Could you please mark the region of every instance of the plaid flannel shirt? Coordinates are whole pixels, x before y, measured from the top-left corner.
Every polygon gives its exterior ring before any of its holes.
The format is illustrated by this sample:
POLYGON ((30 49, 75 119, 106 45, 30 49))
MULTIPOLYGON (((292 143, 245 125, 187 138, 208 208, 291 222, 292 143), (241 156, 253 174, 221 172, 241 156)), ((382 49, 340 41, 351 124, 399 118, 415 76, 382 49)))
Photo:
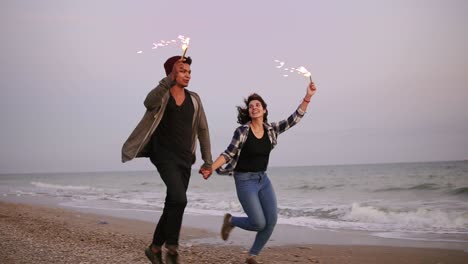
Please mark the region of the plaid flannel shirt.
MULTIPOLYGON (((245 143, 250 129, 250 122, 249 122, 237 128, 235 131, 231 142, 225 151, 221 155, 226 159, 226 165, 217 169, 217 173, 221 175, 232 175, 237 163, 240 156, 243 144, 245 143)), ((266 123, 263 124, 266 131, 270 140, 272 148, 273 149, 277 143, 277 136, 292 127, 296 124, 301 120, 305 113, 299 106, 297 110, 286 119, 278 122, 270 123, 272 124, 266 123)))

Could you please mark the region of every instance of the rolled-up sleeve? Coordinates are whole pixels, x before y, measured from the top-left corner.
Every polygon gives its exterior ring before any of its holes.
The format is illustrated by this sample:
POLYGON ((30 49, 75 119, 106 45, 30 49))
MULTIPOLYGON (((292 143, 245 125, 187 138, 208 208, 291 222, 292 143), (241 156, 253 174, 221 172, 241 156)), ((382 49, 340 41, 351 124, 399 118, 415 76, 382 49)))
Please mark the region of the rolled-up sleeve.
POLYGON ((283 133, 284 132, 298 123, 306 113, 299 107, 286 119, 278 122, 272 123, 271 125, 275 131, 279 134, 283 133))
POLYGON ((240 140, 241 134, 241 129, 239 128, 237 128, 234 132, 231 142, 227 148, 221 155, 225 158, 226 162, 228 162, 233 159, 236 155, 239 149, 240 140))

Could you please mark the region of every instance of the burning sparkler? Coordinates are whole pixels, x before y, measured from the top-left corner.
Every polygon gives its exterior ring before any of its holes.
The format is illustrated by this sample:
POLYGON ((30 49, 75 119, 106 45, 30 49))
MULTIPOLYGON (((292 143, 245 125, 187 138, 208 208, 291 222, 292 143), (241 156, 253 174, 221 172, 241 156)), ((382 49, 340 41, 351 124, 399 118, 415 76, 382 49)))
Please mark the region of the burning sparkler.
MULTIPOLYGON (((309 77, 309 79, 312 83, 311 73, 303 66, 301 66, 297 68, 292 68, 294 67, 289 68, 285 67, 284 69, 283 66, 285 65, 285 62, 277 60, 273 60, 280 65, 275 66, 277 67, 275 68, 281 69, 282 67, 284 71, 295 72, 295 70, 298 74, 302 74, 305 77, 309 77)), ((289 76, 288 74, 284 74, 283 77, 287 77, 289 76)))
MULTIPOLYGON (((153 50, 157 49, 171 45, 177 45, 179 41, 182 45, 182 49, 184 50, 182 57, 184 57, 189 43, 190 38, 186 37, 182 35, 180 35, 176 38, 178 39, 166 40, 161 40, 158 42, 153 42, 152 45, 153 45, 151 49, 153 50)), ((139 50, 138 52, 137 50, 137 54, 142 54, 143 52, 143 50, 139 50)))
POLYGON ((185 55, 187 51, 190 39, 191 38, 187 38, 183 40, 181 40, 183 44, 182 45, 183 53, 180 60, 183 61, 185 57, 185 55))
POLYGON ((311 74, 305 67, 301 66, 297 69, 296 69, 299 73, 303 74, 304 77, 309 77, 310 81, 312 82, 311 74))

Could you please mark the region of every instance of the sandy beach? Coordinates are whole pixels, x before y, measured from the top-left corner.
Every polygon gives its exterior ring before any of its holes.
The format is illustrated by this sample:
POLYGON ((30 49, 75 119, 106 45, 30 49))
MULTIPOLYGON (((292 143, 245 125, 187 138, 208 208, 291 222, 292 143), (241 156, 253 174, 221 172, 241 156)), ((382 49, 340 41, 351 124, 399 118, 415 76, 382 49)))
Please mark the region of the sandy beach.
MULTIPOLYGON (((151 240, 154 224, 149 222, 81 212, 72 210, 27 204, 0 202, 0 261, 5 264, 16 263, 149 263, 144 255, 143 250, 151 240)), ((346 245, 292 244, 288 245, 267 247, 261 254, 260 259, 264 263, 401 263, 433 263, 438 264, 465 263, 468 258, 468 253, 461 250, 382 246, 366 246, 346 245)), ((192 243, 191 240, 207 238, 216 239, 218 234, 212 231, 184 226, 181 235, 181 253, 183 257, 183 263, 243 263, 246 252, 246 246, 227 244, 219 240, 219 244, 192 243)))

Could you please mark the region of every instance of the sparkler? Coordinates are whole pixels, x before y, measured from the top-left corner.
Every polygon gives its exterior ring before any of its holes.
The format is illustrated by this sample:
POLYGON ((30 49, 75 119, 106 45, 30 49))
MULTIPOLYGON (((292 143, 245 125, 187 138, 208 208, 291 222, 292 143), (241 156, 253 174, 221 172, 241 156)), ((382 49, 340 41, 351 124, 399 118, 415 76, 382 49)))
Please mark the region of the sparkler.
MULTIPOLYGON (((280 65, 275 66, 279 69, 283 68, 284 72, 285 71, 294 72, 298 72, 296 73, 301 74, 305 77, 309 77, 309 79, 312 83, 311 73, 303 66, 299 66, 298 68, 292 68, 294 67, 289 68, 285 67, 284 69, 283 67, 285 64, 285 62, 277 60, 273 60, 280 65)), ((287 77, 289 76, 288 74, 284 74, 283 77, 287 77)))
POLYGON ((182 43, 183 43, 182 45, 183 53, 180 59, 182 61, 183 61, 188 48, 189 43, 190 39, 191 38, 187 38, 183 40, 182 43))
MULTIPOLYGON (((186 37, 182 35, 180 35, 176 38, 178 39, 166 40, 161 40, 157 42, 153 42, 152 45, 153 45, 151 49, 153 50, 172 45, 177 45, 179 41, 182 45, 182 49, 184 50, 183 58, 185 55, 186 50, 188 47, 188 45, 190 38, 186 37)), ((142 54, 143 52, 143 50, 139 50, 138 52, 137 50, 137 54, 142 54)))
POLYGON ((302 73, 304 77, 309 77, 309 80, 312 82, 311 74, 305 67, 301 66, 297 69, 296 70, 301 73, 302 73))

